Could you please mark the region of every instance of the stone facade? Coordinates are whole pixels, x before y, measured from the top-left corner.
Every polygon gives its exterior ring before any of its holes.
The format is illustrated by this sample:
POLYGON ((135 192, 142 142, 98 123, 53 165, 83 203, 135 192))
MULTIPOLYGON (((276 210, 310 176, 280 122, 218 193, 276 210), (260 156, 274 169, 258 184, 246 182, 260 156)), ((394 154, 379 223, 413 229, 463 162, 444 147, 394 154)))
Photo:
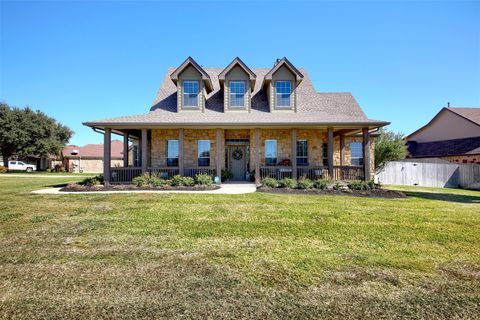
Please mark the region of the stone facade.
MULTIPOLYGON (((210 167, 215 168, 216 164, 216 129, 184 129, 184 164, 185 168, 198 166, 197 155, 198 157, 197 140, 210 140, 211 146, 210 163, 210 167)), ((291 129, 260 129, 260 165, 264 167, 265 140, 273 139, 277 141, 277 161, 287 159, 291 160, 291 129)), ((326 130, 316 129, 297 129, 297 140, 302 140, 304 139, 308 141, 308 157, 310 166, 323 166, 324 143, 327 143, 328 139, 326 130)), ((166 141, 169 139, 179 139, 179 129, 156 129, 151 131, 151 141, 150 162, 152 167, 161 167, 166 166, 166 141)), ((221 167, 225 168, 225 139, 249 139, 250 143, 250 171, 254 170, 255 162, 255 129, 220 129, 222 138, 221 153, 221 167)), ((350 144, 353 142, 362 142, 362 137, 345 137, 344 154, 345 161, 343 165, 351 165, 351 155, 350 144)), ((334 165, 340 165, 340 139, 338 136, 334 138, 334 165)), ((371 162, 371 173, 374 174, 374 139, 371 138, 370 156, 371 162)))

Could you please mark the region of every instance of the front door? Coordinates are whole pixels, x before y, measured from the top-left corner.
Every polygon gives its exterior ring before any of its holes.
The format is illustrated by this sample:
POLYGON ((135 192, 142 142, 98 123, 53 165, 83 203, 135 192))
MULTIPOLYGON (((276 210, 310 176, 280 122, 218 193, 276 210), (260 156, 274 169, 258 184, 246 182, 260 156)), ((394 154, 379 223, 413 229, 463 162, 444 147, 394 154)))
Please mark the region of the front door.
POLYGON ((240 181, 246 179, 246 150, 245 146, 229 146, 229 154, 231 169, 233 176, 232 180, 240 181))

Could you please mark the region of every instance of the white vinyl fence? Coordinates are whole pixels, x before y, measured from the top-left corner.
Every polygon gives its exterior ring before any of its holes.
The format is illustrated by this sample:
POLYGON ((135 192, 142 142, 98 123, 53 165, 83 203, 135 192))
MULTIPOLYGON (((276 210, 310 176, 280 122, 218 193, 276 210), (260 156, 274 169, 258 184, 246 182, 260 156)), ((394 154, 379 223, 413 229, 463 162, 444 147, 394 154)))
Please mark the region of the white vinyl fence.
POLYGON ((376 175, 376 180, 382 184, 403 185, 410 185, 434 187, 457 187, 467 189, 475 189, 480 190, 480 165, 472 164, 435 163, 404 161, 391 161, 377 169, 376 175))

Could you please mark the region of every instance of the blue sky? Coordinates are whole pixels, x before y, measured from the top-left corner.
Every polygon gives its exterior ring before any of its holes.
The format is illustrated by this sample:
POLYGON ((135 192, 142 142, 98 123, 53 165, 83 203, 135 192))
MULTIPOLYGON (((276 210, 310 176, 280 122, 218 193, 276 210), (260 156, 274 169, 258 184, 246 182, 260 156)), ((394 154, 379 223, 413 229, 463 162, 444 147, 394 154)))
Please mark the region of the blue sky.
POLYGON ((449 101, 455 106, 480 107, 480 2, 470 2, 407 2, 231 2, 79 2, 10 2, 0 1, 0 100, 16 106, 29 106, 41 110, 72 128, 76 132, 70 143, 79 144, 102 142, 102 137, 80 123, 85 121, 147 112, 168 67, 179 65, 189 54, 206 67, 224 67, 237 55, 252 67, 270 67, 277 57, 287 56, 296 66, 307 68, 318 92, 351 91, 370 118, 391 121, 390 129, 408 134, 425 123, 449 101))

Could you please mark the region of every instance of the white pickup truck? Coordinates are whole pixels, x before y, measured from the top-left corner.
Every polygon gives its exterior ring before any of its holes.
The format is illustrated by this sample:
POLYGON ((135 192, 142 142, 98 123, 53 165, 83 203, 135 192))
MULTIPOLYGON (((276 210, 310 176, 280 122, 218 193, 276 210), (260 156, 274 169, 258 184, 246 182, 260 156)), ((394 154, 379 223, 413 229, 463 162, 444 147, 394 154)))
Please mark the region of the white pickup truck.
POLYGON ((31 172, 36 171, 36 166, 31 164, 27 164, 21 161, 9 161, 8 163, 8 167, 9 171, 22 171, 31 172))

